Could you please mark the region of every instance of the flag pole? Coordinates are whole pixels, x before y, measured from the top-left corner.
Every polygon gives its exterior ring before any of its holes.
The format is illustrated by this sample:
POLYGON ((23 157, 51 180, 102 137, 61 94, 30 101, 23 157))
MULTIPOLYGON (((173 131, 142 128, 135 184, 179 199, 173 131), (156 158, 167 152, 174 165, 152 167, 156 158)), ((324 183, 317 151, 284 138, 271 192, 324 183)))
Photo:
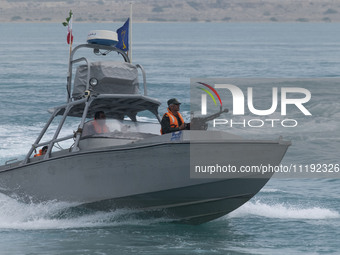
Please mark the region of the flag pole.
POLYGON ((70 13, 70 19, 69 23, 70 35, 70 52, 69 54, 71 59, 72 48, 73 40, 72 36, 73 38, 73 33, 72 28, 73 30, 72 26, 73 18, 73 14, 71 10, 70 13))
POLYGON ((72 47, 73 41, 73 33, 72 29, 73 15, 72 11, 70 9, 70 19, 68 23, 69 37, 69 64, 68 83, 67 87, 68 86, 67 90, 68 94, 68 102, 72 101, 71 100, 71 71, 72 73, 71 64, 72 47))
POLYGON ((128 55, 130 59, 131 64, 132 62, 132 46, 131 48, 132 42, 132 2, 130 2, 130 14, 129 29, 129 34, 128 36, 129 40, 128 44, 129 42, 129 48, 128 55))
POLYGON ((71 88, 70 85, 71 87, 71 62, 72 46, 73 42, 72 27, 72 19, 73 15, 72 10, 70 10, 69 15, 66 19, 66 21, 62 23, 63 25, 64 26, 68 28, 67 41, 69 45, 69 69, 67 77, 67 91, 68 95, 67 102, 70 102, 71 100, 70 92, 71 88))
POLYGON ((68 92, 68 102, 72 101, 71 100, 71 71, 72 73, 71 66, 71 57, 72 53, 73 35, 73 30, 72 26, 73 20, 73 13, 71 9, 69 13, 69 18, 67 22, 68 23, 68 27, 69 45, 69 66, 68 83, 67 87, 68 86, 67 90, 68 92))

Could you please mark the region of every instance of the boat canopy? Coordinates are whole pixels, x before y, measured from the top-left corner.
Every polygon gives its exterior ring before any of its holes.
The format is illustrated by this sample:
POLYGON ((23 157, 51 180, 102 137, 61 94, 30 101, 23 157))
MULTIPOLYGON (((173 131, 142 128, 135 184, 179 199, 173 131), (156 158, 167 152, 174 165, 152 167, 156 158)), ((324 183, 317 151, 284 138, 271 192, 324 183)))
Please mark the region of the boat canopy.
POLYGON ((67 116, 78 117, 83 117, 84 110, 86 110, 85 104, 87 104, 88 108, 86 112, 86 118, 93 118, 96 112, 100 111, 104 111, 106 116, 109 118, 119 119, 122 120, 125 116, 129 117, 132 121, 136 121, 136 116, 139 112, 148 110, 154 114, 158 119, 158 108, 161 103, 157 100, 140 94, 101 94, 96 96, 92 96, 88 98, 84 98, 53 109, 48 110, 51 112, 55 112, 56 111, 55 115, 63 115, 66 109, 68 111, 67 116))

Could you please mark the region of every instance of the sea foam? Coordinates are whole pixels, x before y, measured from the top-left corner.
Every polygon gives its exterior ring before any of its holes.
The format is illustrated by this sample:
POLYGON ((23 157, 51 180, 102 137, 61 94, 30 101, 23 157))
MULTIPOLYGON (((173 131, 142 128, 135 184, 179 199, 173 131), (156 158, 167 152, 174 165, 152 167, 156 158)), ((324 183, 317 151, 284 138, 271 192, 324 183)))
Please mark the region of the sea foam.
POLYGON ((99 227, 112 227, 125 225, 147 225, 168 222, 172 220, 160 217, 155 218, 149 217, 145 217, 142 211, 127 209, 120 209, 109 211, 98 211, 77 207, 80 204, 65 202, 51 201, 40 203, 31 203, 27 204, 19 202, 12 198, 0 193, 0 230, 8 229, 27 230, 56 229, 73 229, 99 227))
POLYGON ((286 219, 319 219, 317 220, 326 219, 331 219, 340 218, 339 212, 327 208, 315 207, 305 207, 302 205, 291 205, 283 203, 268 204, 258 201, 251 201, 247 203, 228 215, 231 218, 235 217, 256 216, 271 218, 286 219))

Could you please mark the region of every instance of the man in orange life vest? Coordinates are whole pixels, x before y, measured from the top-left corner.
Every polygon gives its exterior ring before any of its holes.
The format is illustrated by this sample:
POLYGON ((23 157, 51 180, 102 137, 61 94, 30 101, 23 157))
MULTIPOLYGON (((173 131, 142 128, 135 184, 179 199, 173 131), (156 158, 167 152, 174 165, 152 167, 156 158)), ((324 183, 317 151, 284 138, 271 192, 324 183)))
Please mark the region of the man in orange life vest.
POLYGON ((110 132, 109 129, 106 124, 106 117, 104 112, 103 111, 99 111, 95 113, 94 120, 91 122, 85 125, 83 133, 84 136, 88 135, 101 134, 110 132))
POLYGON ((161 134, 164 134, 178 131, 186 129, 190 129, 190 123, 185 123, 183 118, 179 112, 180 106, 181 103, 175 98, 174 98, 167 100, 168 108, 168 112, 164 114, 162 119, 161 121, 161 125, 162 129, 161 130, 161 134))
POLYGON ((34 155, 34 157, 36 157, 40 156, 45 155, 48 149, 48 146, 44 146, 43 148, 39 150, 39 153, 34 155))

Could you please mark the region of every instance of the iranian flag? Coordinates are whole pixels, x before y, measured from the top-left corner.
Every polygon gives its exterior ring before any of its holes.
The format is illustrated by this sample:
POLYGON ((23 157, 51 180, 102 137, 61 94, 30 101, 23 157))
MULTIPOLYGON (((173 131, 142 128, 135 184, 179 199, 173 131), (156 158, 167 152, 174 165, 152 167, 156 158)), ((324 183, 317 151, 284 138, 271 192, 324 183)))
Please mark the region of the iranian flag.
POLYGON ((66 22, 63 22, 63 25, 68 27, 67 42, 67 43, 72 45, 73 41, 72 28, 72 24, 73 14, 71 10, 70 9, 69 15, 70 16, 66 18, 66 22))

